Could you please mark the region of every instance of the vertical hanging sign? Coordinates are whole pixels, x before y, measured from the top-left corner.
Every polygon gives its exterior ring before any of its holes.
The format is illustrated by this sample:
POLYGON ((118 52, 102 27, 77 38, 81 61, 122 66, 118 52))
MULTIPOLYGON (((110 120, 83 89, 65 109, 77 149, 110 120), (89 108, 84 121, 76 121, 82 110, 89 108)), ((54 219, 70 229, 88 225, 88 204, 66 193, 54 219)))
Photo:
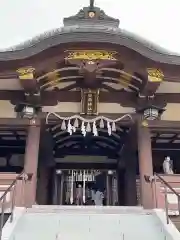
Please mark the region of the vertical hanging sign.
POLYGON ((98 115, 98 111, 99 95, 99 89, 92 90, 90 89, 81 89, 81 114, 90 115, 98 115))

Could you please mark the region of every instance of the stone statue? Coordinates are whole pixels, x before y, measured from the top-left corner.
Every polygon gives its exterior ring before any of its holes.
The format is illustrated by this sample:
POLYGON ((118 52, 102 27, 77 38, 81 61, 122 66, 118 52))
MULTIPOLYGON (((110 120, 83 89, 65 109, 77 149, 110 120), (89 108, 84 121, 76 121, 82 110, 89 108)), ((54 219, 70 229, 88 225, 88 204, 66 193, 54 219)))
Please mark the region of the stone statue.
POLYGON ((163 164, 163 170, 165 174, 174 174, 173 169, 173 163, 169 156, 167 156, 164 161, 163 164))

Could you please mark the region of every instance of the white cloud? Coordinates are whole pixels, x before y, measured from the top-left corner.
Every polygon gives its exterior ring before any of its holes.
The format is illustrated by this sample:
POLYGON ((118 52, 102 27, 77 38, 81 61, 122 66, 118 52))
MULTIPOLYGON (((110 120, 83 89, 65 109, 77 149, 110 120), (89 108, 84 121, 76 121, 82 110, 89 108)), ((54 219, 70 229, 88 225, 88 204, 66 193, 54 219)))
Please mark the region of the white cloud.
MULTIPOLYGON (((179 29, 180 16, 179 12, 180 6, 180 0, 101 0, 96 0, 95 2, 97 6, 102 8, 109 15, 120 19, 120 27, 129 30, 166 48, 172 51, 180 53, 180 27, 179 29)), ((45 31, 60 27, 62 23, 63 18, 77 13, 80 8, 89 4, 89 0, 20 0, 1 0, 0 9, 0 30, 1 34, 0 41, 0 48, 6 48, 29 39, 45 31)))

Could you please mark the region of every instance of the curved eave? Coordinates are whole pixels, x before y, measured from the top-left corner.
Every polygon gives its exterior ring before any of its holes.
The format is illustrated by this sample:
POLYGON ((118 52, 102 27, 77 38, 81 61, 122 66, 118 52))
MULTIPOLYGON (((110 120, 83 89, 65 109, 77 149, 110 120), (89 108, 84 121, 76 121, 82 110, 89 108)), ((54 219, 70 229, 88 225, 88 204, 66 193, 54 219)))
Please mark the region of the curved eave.
POLYGON ((0 61, 20 60, 23 59, 28 58, 41 52, 51 47, 58 46, 56 45, 67 43, 89 42, 94 43, 110 43, 124 46, 135 51, 139 53, 145 57, 157 62, 174 65, 180 65, 180 55, 168 51, 162 48, 131 33, 121 29, 115 28, 111 28, 92 26, 86 26, 82 27, 76 26, 71 27, 66 27, 59 29, 54 30, 50 32, 42 34, 22 44, 9 49, 1 50, 0 53, 0 61))

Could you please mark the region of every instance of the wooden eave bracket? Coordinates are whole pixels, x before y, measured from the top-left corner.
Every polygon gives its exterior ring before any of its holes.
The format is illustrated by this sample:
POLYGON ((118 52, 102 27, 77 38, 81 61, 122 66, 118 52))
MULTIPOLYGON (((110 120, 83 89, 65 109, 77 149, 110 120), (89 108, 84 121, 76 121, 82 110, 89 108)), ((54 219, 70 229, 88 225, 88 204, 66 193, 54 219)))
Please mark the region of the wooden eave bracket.
POLYGON ((20 83, 22 87, 25 91, 25 92, 30 93, 36 93, 36 94, 38 93, 40 89, 39 88, 38 83, 35 77, 35 68, 31 67, 25 67, 17 69, 17 72, 20 83))
POLYGON ((143 82, 139 92, 141 96, 153 96, 156 92, 164 78, 164 74, 163 73, 160 69, 152 68, 148 68, 146 69, 146 73, 142 78, 143 82))
POLYGON ((37 81, 35 77, 35 68, 28 66, 29 67, 25 67, 17 69, 17 72, 19 80, 21 85, 24 90, 25 100, 28 104, 29 103, 36 105, 39 104, 41 99, 40 98, 40 89, 37 81))

